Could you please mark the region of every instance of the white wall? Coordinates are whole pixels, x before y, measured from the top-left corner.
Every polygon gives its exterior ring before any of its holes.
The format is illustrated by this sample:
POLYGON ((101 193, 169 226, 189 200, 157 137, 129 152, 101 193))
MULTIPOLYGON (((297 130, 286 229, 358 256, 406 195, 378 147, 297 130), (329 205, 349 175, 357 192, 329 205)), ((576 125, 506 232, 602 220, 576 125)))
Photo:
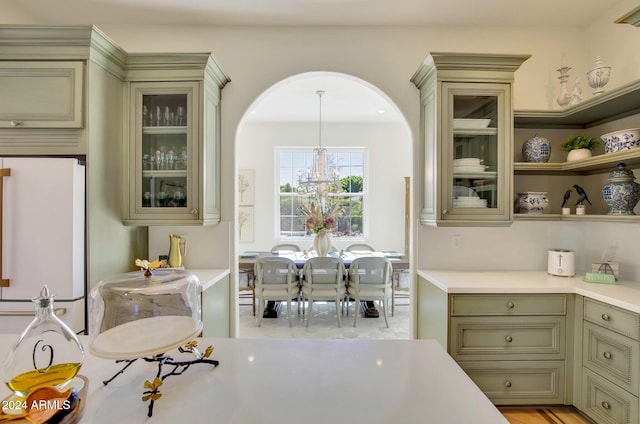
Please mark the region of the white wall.
MULTIPOLYGON (((198 262, 217 267, 221 260, 215 249, 237 249, 232 239, 235 204, 236 141, 238 126, 246 110, 258 96, 274 84, 290 76, 310 71, 334 71, 352 75, 374 85, 387 94, 404 114, 413 137, 414 151, 419 151, 419 105, 417 89, 408 81, 430 51, 446 51, 532 54, 531 58, 515 73, 514 104, 517 109, 558 109, 555 99, 558 91, 557 69, 565 53, 574 78, 581 78, 584 97, 590 95, 584 75, 596 55, 601 55, 613 68, 608 90, 640 78, 637 49, 640 44, 640 28, 616 24, 612 21, 635 7, 636 0, 624 0, 587 28, 545 26, 545 22, 533 22, 527 27, 463 27, 257 27, 153 26, 97 25, 126 50, 131 52, 188 51, 212 51, 231 80, 222 92, 222 204, 222 218, 232 230, 228 232, 193 228, 189 237, 207 247, 198 252, 198 262)), ((484 268, 499 269, 515 267, 544 269, 544 253, 548 247, 556 245, 556 234, 569 234, 584 242, 586 255, 577 262, 586 264, 600 250, 597 246, 611 234, 622 237, 629 253, 640 232, 638 225, 586 224, 582 227, 563 223, 515 223, 511 228, 493 229, 460 228, 456 230, 421 226, 414 220, 413 225, 418 266, 445 268, 484 268), (453 252, 449 249, 451 231, 457 231, 462 237, 463 249, 453 252)), ((0 23, 32 23, 28 18, 12 13, 10 3, 0 16, 0 23)), ((421 183, 414 179, 414 219, 419 215, 421 183)), ((171 229, 150 229, 150 242, 162 241, 171 229)), ((629 277, 640 279, 640 273, 629 266, 629 277)), ((416 165, 418 158, 414 157, 414 175, 420 175, 416 165)))
MULTIPOLYGON (((376 194, 368 197, 365 212, 368 218, 366 230, 370 236, 363 241, 378 249, 404 251, 404 210, 405 176, 411 176, 410 134, 402 124, 369 123, 365 124, 323 123, 323 146, 330 148, 336 146, 340 148, 367 148, 369 179, 365 179, 365 191, 376 194)), ((253 243, 240 243, 238 247, 241 251, 268 251, 274 244, 285 241, 280 239, 278 232, 278 203, 274 190, 276 182, 276 147, 298 147, 302 146, 317 147, 317 123, 279 123, 275 124, 254 123, 244 125, 238 133, 237 154, 238 169, 255 169, 255 234, 253 243)), ((333 238, 333 243, 338 250, 359 240, 333 238)), ((294 242, 306 250, 313 242, 309 239, 294 242)))

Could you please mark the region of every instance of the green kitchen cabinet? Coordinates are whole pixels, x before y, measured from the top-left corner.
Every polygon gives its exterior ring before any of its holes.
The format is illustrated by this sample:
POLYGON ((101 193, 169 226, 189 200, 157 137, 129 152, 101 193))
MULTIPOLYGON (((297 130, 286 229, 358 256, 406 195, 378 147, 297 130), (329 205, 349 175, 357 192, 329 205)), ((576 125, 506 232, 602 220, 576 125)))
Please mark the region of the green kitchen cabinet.
POLYGON ((221 90, 229 80, 209 54, 135 54, 128 57, 125 85, 127 110, 125 121, 128 129, 124 151, 125 177, 123 207, 124 221, 127 225, 194 225, 217 224, 220 220, 220 102, 221 90))
POLYGON ((581 404, 577 406, 587 415, 599 423, 608 424, 624 424, 637 423, 639 419, 640 337, 640 314, 618 308, 596 300, 584 298, 582 354, 581 404))
POLYGON ((539 294, 501 293, 448 294, 421 276, 418 281, 417 308, 418 321, 417 338, 434 338, 439 342, 492 401, 498 405, 570 404, 571 395, 573 328, 572 324, 573 310, 573 295, 560 293, 539 294))
POLYGON ((431 53, 410 80, 420 89, 421 114, 420 135, 423 152, 421 163, 424 190, 422 194, 423 206, 420 217, 421 224, 443 226, 508 226, 512 223, 513 105, 512 88, 515 70, 530 56, 522 55, 462 54, 457 53, 431 53))

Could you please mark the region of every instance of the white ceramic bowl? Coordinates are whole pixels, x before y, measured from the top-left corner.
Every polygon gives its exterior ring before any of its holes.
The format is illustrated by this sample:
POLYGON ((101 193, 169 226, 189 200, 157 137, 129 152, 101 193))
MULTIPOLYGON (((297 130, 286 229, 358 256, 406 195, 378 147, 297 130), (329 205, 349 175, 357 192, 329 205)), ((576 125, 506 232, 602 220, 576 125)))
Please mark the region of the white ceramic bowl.
POLYGON ((605 144, 605 153, 610 153, 640 147, 640 128, 633 128, 613 132, 602 135, 601 138, 605 144))

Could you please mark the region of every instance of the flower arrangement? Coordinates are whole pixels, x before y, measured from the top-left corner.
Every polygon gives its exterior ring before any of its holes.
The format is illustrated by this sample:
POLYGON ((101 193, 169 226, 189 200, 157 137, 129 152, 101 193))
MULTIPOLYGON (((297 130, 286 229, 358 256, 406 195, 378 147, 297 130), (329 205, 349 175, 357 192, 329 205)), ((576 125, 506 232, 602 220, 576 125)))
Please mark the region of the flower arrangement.
POLYGON ((302 214, 306 217, 305 227, 309 230, 316 234, 322 231, 329 231, 337 225, 337 218, 342 214, 342 207, 337 203, 333 204, 329 210, 323 212, 323 208, 321 204, 313 200, 306 204, 301 205, 302 214))

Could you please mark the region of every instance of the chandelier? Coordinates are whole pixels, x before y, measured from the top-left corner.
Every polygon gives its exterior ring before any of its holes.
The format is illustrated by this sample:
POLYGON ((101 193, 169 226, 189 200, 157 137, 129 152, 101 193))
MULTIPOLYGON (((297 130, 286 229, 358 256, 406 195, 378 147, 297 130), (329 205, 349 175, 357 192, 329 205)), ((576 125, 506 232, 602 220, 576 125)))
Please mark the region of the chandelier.
POLYGON ((318 140, 319 147, 313 150, 313 159, 312 168, 307 170, 304 176, 302 171, 298 171, 298 192, 306 195, 324 200, 328 197, 330 193, 336 193, 340 192, 339 173, 337 167, 330 171, 327 149, 322 147, 322 97, 325 91, 319 90, 316 93, 319 99, 319 142, 318 140))

